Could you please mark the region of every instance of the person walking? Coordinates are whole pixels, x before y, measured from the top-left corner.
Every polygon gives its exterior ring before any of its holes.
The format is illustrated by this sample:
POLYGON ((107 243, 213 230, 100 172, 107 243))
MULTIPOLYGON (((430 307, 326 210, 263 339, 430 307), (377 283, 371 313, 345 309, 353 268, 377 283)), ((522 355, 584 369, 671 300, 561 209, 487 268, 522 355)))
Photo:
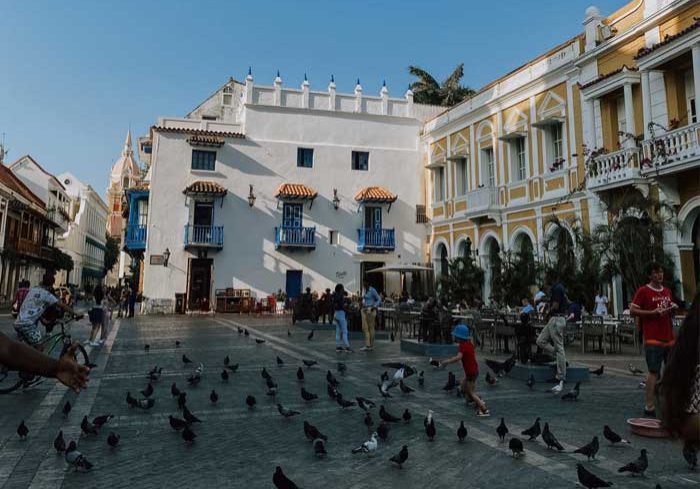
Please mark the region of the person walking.
POLYGON ((346 311, 346 299, 347 293, 342 284, 338 283, 335 287, 332 302, 334 314, 334 320, 336 328, 336 352, 339 353, 343 352, 352 353, 348 339, 348 329, 346 311))
POLYGON ((326 324, 326 318, 330 324, 332 321, 332 294, 330 288, 326 288, 321 297, 319 303, 319 316, 323 324, 326 324))
POLYGON ((555 301, 551 301, 548 313, 548 322, 536 340, 537 346, 550 354, 556 355, 557 372, 556 377, 558 382, 550 391, 556 394, 561 393, 566 377, 566 369, 567 371, 564 343, 564 339, 566 327, 566 319, 562 313, 560 304, 555 301))
POLYGON ((381 304, 381 298, 374 287, 373 288, 366 279, 364 283, 365 289, 365 293, 363 297, 363 302, 361 312, 362 327, 365 338, 365 346, 360 349, 360 351, 372 351, 374 346, 375 330, 377 313, 377 309, 381 304))
POLYGON ((104 293, 102 287, 98 284, 93 291, 94 304, 88 314, 91 325, 91 330, 88 345, 95 347, 101 346, 103 342, 97 339, 97 334, 101 328, 103 328, 104 317, 106 313, 102 305, 104 298, 104 293))
POLYGON ((128 318, 132 318, 134 317, 135 309, 135 305, 137 298, 137 292, 135 287, 130 287, 128 299, 128 318))
POLYGON ((644 415, 656 417, 655 406, 656 385, 662 366, 666 360, 668 352, 674 341, 671 317, 674 310, 678 307, 672 300, 671 290, 663 285, 664 271, 659 263, 653 262, 649 267, 649 282, 638 289, 630 305, 630 314, 640 319, 648 372, 645 384, 645 398, 644 415))
POLYGON ((595 304, 595 315, 602 316, 607 316, 608 312, 607 305, 609 301, 607 296, 603 292, 601 288, 596 295, 594 300, 595 304))

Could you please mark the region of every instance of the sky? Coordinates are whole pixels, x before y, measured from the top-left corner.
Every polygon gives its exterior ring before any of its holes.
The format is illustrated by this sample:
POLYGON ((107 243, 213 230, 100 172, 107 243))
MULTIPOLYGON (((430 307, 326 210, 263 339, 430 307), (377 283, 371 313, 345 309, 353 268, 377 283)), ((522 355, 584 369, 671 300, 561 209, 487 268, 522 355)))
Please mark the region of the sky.
MULTIPOLYGON (((465 64, 464 84, 477 89, 582 31, 585 10, 592 0, 517 0, 477 1, 470 0, 394 1, 296 0, 234 1, 134 0, 104 1, 0 0, 0 138, 8 149, 7 164, 28 153, 53 174, 69 171, 104 195, 111 166, 119 156, 129 127, 138 138, 162 116, 184 116, 231 77, 243 80, 250 65, 256 84, 270 85, 279 69, 285 86, 299 87, 306 72, 313 89, 325 89, 333 73, 339 92, 352 92, 359 77, 365 94, 377 94, 385 79, 391 96, 402 96, 413 78, 407 72, 408 65, 418 65, 443 81, 460 62, 465 64)), ((627 0, 595 0, 604 16, 627 4, 627 0)))

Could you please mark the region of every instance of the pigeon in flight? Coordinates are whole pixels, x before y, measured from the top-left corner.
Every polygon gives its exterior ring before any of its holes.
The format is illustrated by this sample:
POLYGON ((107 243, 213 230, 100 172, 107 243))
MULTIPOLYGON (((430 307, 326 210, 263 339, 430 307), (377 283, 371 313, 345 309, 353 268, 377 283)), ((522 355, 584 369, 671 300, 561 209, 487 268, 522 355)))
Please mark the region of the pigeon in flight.
POLYGON ((65 459, 69 466, 73 467, 75 471, 83 470, 86 471, 90 470, 94 466, 82 453, 77 450, 77 446, 75 441, 71 441, 69 444, 65 454, 65 459))
POLYGON ((227 370, 225 368, 221 373, 220 375, 223 382, 227 382, 229 379, 229 374, 227 370))
POLYGON ((391 414, 385 409, 384 405, 380 406, 379 414, 381 419, 387 422, 391 422, 395 423, 401 421, 401 419, 391 414))
POLYGON ((541 433, 540 419, 541 418, 537 417, 533 425, 529 428, 521 432, 521 434, 529 437, 527 441, 532 441, 539 437, 541 433))
POLYGON ((302 367, 299 367, 296 374, 297 378, 297 379, 299 382, 303 382, 304 380, 304 373, 302 367))
POLYGON ((72 408, 70 401, 66 401, 66 402, 63 407, 62 413, 63 413, 64 418, 67 418, 72 408))
POLYGON ((318 362, 314 360, 309 360, 303 359, 302 361, 307 368, 309 368, 313 366, 318 364, 318 362))
POLYGON ((282 367, 284 365, 284 361, 278 356, 276 358, 276 362, 278 367, 282 367))
POLYGON ((285 418, 290 418, 296 415, 300 415, 300 412, 285 408, 279 402, 277 405, 278 412, 285 418))
POLYGON ((154 389, 151 383, 149 382, 146 388, 140 391, 143 396, 148 398, 149 397, 153 394, 154 390, 154 389))
POLYGON ((546 444, 548 449, 555 448, 559 451, 563 451, 564 449, 562 445, 558 441, 551 431, 550 432, 548 423, 545 423, 544 428, 542 432, 542 439, 546 444))
POLYGON ((114 432, 110 432, 108 436, 107 441, 108 445, 112 448, 116 448, 118 445, 120 441, 120 436, 115 434, 114 432))
POLYGON ((301 397, 306 401, 312 401, 318 399, 318 395, 315 394, 308 391, 303 387, 301 387, 301 397))
POLYGON ((370 412, 365 412, 365 415, 363 419, 363 422, 368 429, 369 431, 373 427, 374 423, 370 412))
POLYGON ((192 444, 197 436, 195 432, 191 430, 190 426, 186 426, 182 432, 182 437, 184 441, 188 444, 192 444))
POLYGON ((493 371, 495 375, 500 376, 504 373, 508 360, 501 362, 495 360, 489 359, 485 359, 486 365, 493 371))
POLYGON ((314 335, 314 331, 313 328, 309 334, 308 333, 307 340, 310 341, 313 339, 314 335))
POLYGON ((215 390, 212 390, 209 397, 212 404, 216 404, 217 403, 219 399, 219 395, 217 394, 215 390))
POLYGON ((20 424, 18 426, 16 431, 20 439, 26 439, 27 436, 29 432, 29 430, 25 424, 24 420, 22 420, 20 424))
POLYGON ((89 422, 87 416, 84 416, 82 420, 80 425, 82 433, 86 435, 97 435, 98 433, 97 429, 93 424, 89 422))
POLYGON ((255 338, 256 345, 257 344, 261 344, 265 343, 266 340, 258 338, 255 338))
POLYGON ((377 386, 379 390, 381 396, 385 398, 390 398, 392 397, 390 393, 389 392, 389 388, 392 386, 390 381, 386 380, 381 383, 382 384, 377 384, 377 386))
POLYGON ((530 374, 530 375, 527 382, 527 386, 531 389, 532 389, 535 383, 535 379, 533 374, 530 374))
POLYGON ((408 457, 408 450, 407 445, 403 445, 403 446, 400 452, 396 455, 392 457, 391 457, 390 461, 398 465, 399 468, 402 468, 403 465, 406 461, 408 457))
POLYGON ((567 401, 577 401, 578 395, 579 397, 580 385, 580 381, 575 384, 575 385, 573 389, 569 392, 565 394, 561 397, 562 400, 567 401))
POLYGON ((440 362, 439 361, 434 359, 431 356, 429 359, 429 364, 434 367, 438 368, 440 366, 440 362))
POLYGON ((327 442, 327 437, 320 432, 315 426, 311 424, 304 420, 304 431, 305 435, 309 441, 312 441, 320 438, 327 442))
POLYGON ((594 459, 599 449, 599 441, 597 436, 594 436, 591 442, 577 449, 572 452, 587 456, 588 460, 594 459))
POLYGON ((186 421, 179 418, 176 418, 171 415, 169 415, 169 423, 171 427, 172 428, 177 431, 179 431, 183 429, 187 426, 187 422, 186 421))
POLYGON ((601 365, 600 368, 593 370, 589 371, 591 372, 589 373, 597 376, 601 376, 604 372, 604 365, 601 365))
POLYGON ((321 459, 326 457, 327 453, 325 446, 325 441, 320 438, 313 440, 314 455, 315 453, 316 457, 321 459))
POLYGON ((375 431, 371 436, 370 440, 366 441, 360 446, 352 450, 352 454, 363 453, 367 454, 370 456, 374 455, 376 452, 378 444, 377 439, 378 435, 375 431))
POLYGON ((516 437, 510 439, 509 444, 509 449, 511 450, 513 458, 518 458, 524 454, 524 449, 522 441, 516 437))
POLYGON ((388 438, 389 431, 390 429, 388 424, 382 421, 379 425, 377 429, 377 433, 379 437, 382 441, 386 441, 388 438))
POLYGON ((346 374, 347 370, 347 366, 346 364, 342 362, 338 362, 337 365, 337 370, 340 375, 343 376, 346 374))
POLYGON ((201 423, 201 420, 194 415, 187 407, 188 406, 184 406, 183 409, 183 417, 188 424, 189 425, 193 424, 194 423, 201 423))
POLYGON ((461 421, 460 425, 457 431, 457 436, 460 442, 463 442, 466 438, 468 433, 463 421, 461 421))
POLYGON ((256 403, 256 399, 255 397, 251 395, 247 395, 246 399, 246 403, 249 409, 253 409, 256 403))
POLYGON ((425 383, 424 375, 424 371, 421 371, 418 377, 418 383, 420 387, 424 387, 424 381, 425 383))
POLYGON ((636 474, 640 474, 643 476, 648 467, 648 462, 647 453, 646 449, 642 449, 639 457, 634 461, 629 463, 618 469, 618 472, 622 473, 625 472, 630 472, 634 475, 636 474))
POLYGON ((65 440, 64 440, 62 431, 59 431, 59 432, 53 443, 54 448, 58 454, 59 453, 65 452, 66 448, 65 440))
POLYGON ((642 375, 645 373, 631 363, 629 363, 628 366, 629 371, 634 375, 642 375))
POLYGON ((433 417, 433 411, 429 409, 427 415, 424 422, 425 431, 429 441, 433 441, 436 435, 436 429, 433 417))
POLYGON ((414 389, 404 383, 403 380, 400 380, 399 382, 399 386, 402 393, 407 394, 414 392, 414 389))
POLYGON ((170 391, 172 396, 175 397, 179 397, 180 393, 180 391, 176 385, 175 381, 171 386, 171 390, 170 391))
POLYGON ((183 364, 187 365, 188 364, 193 363, 191 359, 189 359, 184 353, 182 356, 182 360, 183 364))
POLYGON ((339 406, 344 409, 357 405, 355 401, 345 400, 340 392, 338 392, 336 398, 336 400, 339 406))
POLYGON ((297 485, 286 476, 283 472, 281 467, 277 466, 274 474, 273 475, 273 483, 276 489, 299 489, 297 485))
POLYGON ((496 431, 501 442, 504 442, 506 434, 508 434, 509 431, 506 425, 503 417, 502 417, 499 425, 496 430, 496 431))
POLYGON ((406 408, 403 413, 402 416, 404 423, 409 423, 411 420, 412 416, 408 408, 406 408))
POLYGON ((376 407, 376 404, 372 401, 363 397, 358 396, 356 399, 360 408, 368 412, 370 408, 372 408, 376 407))
POLYGON ((614 445, 617 443, 623 443, 628 444, 631 443, 627 440, 622 438, 616 433, 606 424, 603 431, 604 437, 614 445))
POLYGON ((600 488, 611 487, 612 483, 604 481, 586 469, 584 467, 581 463, 577 463, 577 471, 578 479, 581 485, 588 489, 595 489, 600 488))

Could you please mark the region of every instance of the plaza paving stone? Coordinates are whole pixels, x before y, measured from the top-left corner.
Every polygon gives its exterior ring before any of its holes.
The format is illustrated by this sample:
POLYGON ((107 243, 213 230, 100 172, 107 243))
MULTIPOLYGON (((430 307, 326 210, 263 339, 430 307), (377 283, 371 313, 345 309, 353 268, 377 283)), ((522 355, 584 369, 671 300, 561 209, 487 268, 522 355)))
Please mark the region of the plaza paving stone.
MULTIPOLYGON (((478 387, 491 408, 492 418, 477 418, 459 397, 442 392, 448 373, 430 368, 425 358, 408 356, 399 351, 399 342, 380 341, 373 353, 335 354, 333 332, 316 331, 313 341, 306 341, 307 331, 282 319, 227 315, 212 317, 143 317, 117 322, 106 345, 91 352, 98 366, 91 375, 90 387, 77 395, 50 381, 35 388, 0 397, 0 488, 106 487, 273 487, 271 480, 276 464, 282 466, 286 474, 304 488, 437 487, 504 488, 573 487, 576 481, 575 463, 586 459, 571 453, 552 453, 540 442, 525 443, 526 456, 516 461, 496 438, 495 429, 503 415, 512 434, 518 434, 540 415, 569 452, 598 434, 602 445, 596 461, 584 465, 619 488, 698 487, 699 477, 685 466, 678 441, 635 437, 626 429, 626 418, 638 417, 643 397, 636 378, 624 372, 630 357, 570 355, 577 361, 608 365, 611 372, 582 385, 580 401, 568 404, 544 392, 548 386, 541 384, 530 390, 520 381, 505 378, 489 389, 480 377, 478 387), (425 388, 418 388, 415 377, 407 381, 417 392, 403 396, 397 389, 385 408, 399 416, 408 407, 414 415, 411 424, 392 426, 387 444, 381 442, 375 458, 350 454, 350 450, 369 438, 358 407, 343 411, 326 396, 325 373, 330 368, 341 382, 340 390, 347 399, 360 395, 380 401, 376 386, 384 362, 401 360, 425 370, 425 388), (197 441, 190 447, 168 426, 168 414, 179 415, 169 389, 173 381, 188 392, 188 406, 203 422, 194 426, 197 441), (66 470, 64 459, 54 454, 51 442, 60 428, 68 439, 78 439, 79 448, 96 466, 88 474, 66 470), (155 407, 148 412, 129 408, 124 400, 128 389, 135 395, 147 385, 145 373, 156 365, 164 367, 161 380, 155 384, 155 407), (279 401, 303 414, 287 421, 279 416, 259 373, 264 365, 279 384, 279 401), (311 422, 329 437, 327 459, 317 460, 303 434, 303 419, 311 422), (649 449, 650 467, 645 478, 618 475, 617 468, 637 457, 640 447, 649 449), (84 413, 90 418, 109 412, 116 416, 96 437, 79 437, 79 425, 84 413), (320 395, 318 400, 307 404, 301 399, 295 373, 302 359, 317 359, 320 365, 306 370, 305 388, 320 395), (182 353, 205 365, 201 384, 189 389, 185 380, 195 367, 182 367, 182 353), (631 446, 610 448, 601 435, 604 423, 633 441, 631 446), (435 442, 427 442, 422 422, 428 408, 434 410, 438 433, 435 442), (224 356, 241 365, 226 384, 219 379, 224 356), (394 468, 388 461, 405 443, 409 448, 409 458, 403 469, 394 468), (28 441, 20 441, 14 431, 22 418, 31 430, 28 441), (121 447, 111 451, 105 441, 110 430, 121 435, 121 447), (469 430, 468 440, 461 445, 454 434, 462 419, 469 430), (247 394, 255 394, 259 405, 250 411, 244 401, 247 394), (67 399, 75 405, 66 421, 60 410, 67 399), (342 378, 335 370, 338 359, 348 365, 348 374, 342 378), (221 395, 215 407, 208 399, 213 388, 221 395), (236 332, 242 323, 252 332, 249 338, 236 332), (286 365, 278 369, 275 359, 279 355, 286 365), (258 346, 252 337, 267 339, 258 346)), ((87 336, 87 325, 74 327, 76 338, 87 336)), ((0 319, 0 330, 9 331, 11 322, 0 319)), ((378 423, 378 409, 372 413, 378 423)), ((456 365, 450 369, 460 376, 456 365)))

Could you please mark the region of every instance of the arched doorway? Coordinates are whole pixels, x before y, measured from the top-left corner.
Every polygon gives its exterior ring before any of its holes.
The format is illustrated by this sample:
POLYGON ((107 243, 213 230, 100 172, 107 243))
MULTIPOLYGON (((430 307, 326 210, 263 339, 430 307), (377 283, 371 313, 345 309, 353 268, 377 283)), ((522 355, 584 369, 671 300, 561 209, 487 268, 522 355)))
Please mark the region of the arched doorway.
POLYGON ((691 301, 698 290, 698 286, 700 283, 700 195, 689 200, 681 209, 678 215, 678 219, 681 226, 679 247, 680 255, 680 273, 682 281, 683 294, 685 301, 691 301))
POLYGON ((573 276, 576 269, 576 259, 574 243, 572 236, 568 229, 560 225, 553 225, 548 233, 545 242, 545 247, 547 266, 550 272, 556 271, 559 276, 573 276))
POLYGON ((472 244, 471 240, 468 236, 467 238, 459 242, 457 250, 457 257, 467 260, 471 258, 472 254, 472 244))
POLYGON ((439 276, 443 277, 448 275, 448 253, 447 248, 444 244, 440 244, 439 249, 438 247, 439 253, 439 276))

